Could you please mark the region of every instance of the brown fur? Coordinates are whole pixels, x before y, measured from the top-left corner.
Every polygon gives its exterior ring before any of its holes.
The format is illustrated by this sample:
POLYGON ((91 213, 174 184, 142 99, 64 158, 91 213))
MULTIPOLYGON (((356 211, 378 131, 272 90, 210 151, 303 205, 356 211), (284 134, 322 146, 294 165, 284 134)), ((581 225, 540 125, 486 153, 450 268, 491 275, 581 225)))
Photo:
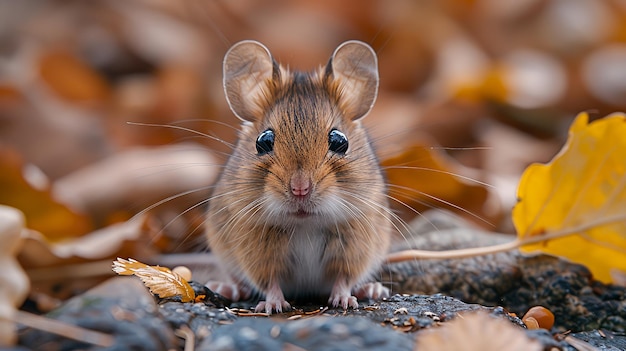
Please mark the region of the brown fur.
MULTIPOLYGON (((307 295, 329 295, 334 284, 342 279, 350 288, 367 280, 382 261, 389 244, 390 221, 384 180, 366 133, 359 120, 370 108, 376 93, 372 86, 333 71, 333 63, 312 73, 290 72, 272 62, 257 62, 236 70, 232 78, 225 78, 225 88, 233 111, 245 120, 236 146, 215 188, 207 219, 207 235, 210 246, 236 281, 264 293, 276 283, 292 298, 307 295), (344 156, 329 151, 328 136, 332 127, 344 132, 349 142, 349 148, 344 156), (275 132, 274 152, 258 156, 255 145, 257 137, 269 127, 275 132), (311 194, 304 200, 292 196, 290 181, 295 176, 311 179, 311 194), (305 262, 318 262, 321 277, 310 276, 311 282, 305 283, 308 273, 295 271, 294 267, 305 258, 297 255, 308 255, 305 262), (311 215, 304 219, 294 215, 299 208, 311 215), (257 77, 256 86, 250 86, 250 74, 257 77), (253 72, 256 66, 262 67, 259 73, 253 72), (248 79, 243 86, 241 79, 248 79), (243 68, 248 70, 240 76, 243 68)), ((262 61, 272 59, 267 51, 267 58, 259 48, 251 48, 257 51, 252 56, 262 61)), ((224 65, 228 76, 228 55, 224 65)))

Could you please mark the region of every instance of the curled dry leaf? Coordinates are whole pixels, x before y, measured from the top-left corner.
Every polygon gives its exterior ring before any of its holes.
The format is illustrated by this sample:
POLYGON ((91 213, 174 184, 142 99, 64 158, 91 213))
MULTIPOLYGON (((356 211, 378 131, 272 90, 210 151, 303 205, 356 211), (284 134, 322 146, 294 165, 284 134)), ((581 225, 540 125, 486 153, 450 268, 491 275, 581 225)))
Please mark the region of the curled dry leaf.
POLYGON ((485 313, 478 312, 464 315, 440 327, 429 329, 419 335, 415 350, 426 351, 454 350, 481 351, 499 350, 524 351, 538 351, 544 349, 537 341, 529 339, 525 334, 522 329, 503 319, 497 319, 485 313))
POLYGON ((113 271, 120 275, 134 275, 140 278, 146 287, 148 287, 152 293, 157 295, 161 298, 166 298, 180 296, 182 302, 190 302, 195 300, 195 292, 185 279, 178 274, 165 267, 155 266, 150 266, 130 258, 127 260, 120 258, 113 262, 113 271))
POLYGON ((112 212, 128 206, 149 206, 159 202, 170 203, 174 200, 182 197, 186 207, 206 197, 206 190, 216 178, 219 162, 211 152, 197 144, 187 143, 152 148, 134 148, 119 153, 70 174, 53 183, 52 192, 55 198, 87 213, 98 214, 112 212))
POLYGON ((527 168, 523 175, 518 188, 518 202, 513 211, 513 219, 520 243, 532 238, 545 239, 533 244, 522 246, 523 251, 539 251, 565 257, 585 265, 591 270, 595 278, 604 282, 612 282, 611 270, 626 272, 626 164, 624 153, 626 147, 626 115, 614 114, 588 124, 587 113, 580 113, 571 126, 567 143, 549 164, 534 164, 527 168))
POLYGON ((16 330, 15 326, 13 322, 17 307, 21 305, 26 297, 29 287, 29 283, 28 279, 15 258, 19 247, 21 243, 21 234, 24 229, 24 215, 17 209, 6 206, 0 205, 0 243, 0 266, 2 270, 2 274, 0 274, 0 347, 14 345, 17 339, 16 330))
MULTIPOLYGON (((50 242, 40 233, 32 230, 26 231, 23 235, 25 239, 19 255, 20 262, 27 269, 49 268, 72 263, 94 261, 106 259, 122 254, 133 254, 145 257, 152 253, 149 246, 155 242, 156 238, 151 235, 147 216, 139 216, 129 221, 114 224, 79 237, 58 242, 50 242)), ((49 275, 40 278, 50 278, 49 275)))

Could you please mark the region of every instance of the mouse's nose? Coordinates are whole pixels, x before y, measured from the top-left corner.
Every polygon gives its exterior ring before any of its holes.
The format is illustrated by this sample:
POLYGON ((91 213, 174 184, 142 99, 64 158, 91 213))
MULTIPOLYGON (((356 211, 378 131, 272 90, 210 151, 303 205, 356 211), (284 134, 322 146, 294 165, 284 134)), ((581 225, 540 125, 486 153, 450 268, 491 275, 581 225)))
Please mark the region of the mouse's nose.
POLYGON ((303 197, 309 194, 311 187, 311 183, 310 178, 303 174, 299 172, 292 176, 290 183, 291 189, 292 194, 298 197, 303 197))

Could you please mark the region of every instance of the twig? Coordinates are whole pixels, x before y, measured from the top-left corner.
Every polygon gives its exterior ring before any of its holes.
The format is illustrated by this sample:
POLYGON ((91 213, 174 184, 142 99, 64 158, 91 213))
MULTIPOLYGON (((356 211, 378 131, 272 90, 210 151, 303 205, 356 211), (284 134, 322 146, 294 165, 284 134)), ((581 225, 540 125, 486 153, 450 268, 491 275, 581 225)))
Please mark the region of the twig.
POLYGON ((180 329, 175 330, 175 335, 185 340, 184 351, 194 351, 195 349, 195 334, 188 326, 184 325, 179 328, 180 329))
POLYGON ((395 263, 405 261, 423 259, 439 259, 464 258, 498 253, 512 250, 522 246, 551 240, 581 233, 594 228, 626 221, 626 214, 619 214, 617 215, 608 217, 593 221, 574 227, 560 230, 550 233, 540 234, 526 237, 509 242, 497 245, 482 247, 454 250, 438 251, 416 250, 407 250, 391 253, 387 255, 387 263, 395 263))
POLYGON ((109 347, 113 345, 115 341, 115 339, 112 335, 87 329, 57 320, 18 310, 13 318, 15 322, 36 329, 55 334, 75 340, 103 347, 109 347))
POLYGON ((26 272, 32 282, 56 280, 84 278, 114 275, 111 269, 112 260, 102 260, 100 261, 80 263, 59 266, 27 269, 26 272))

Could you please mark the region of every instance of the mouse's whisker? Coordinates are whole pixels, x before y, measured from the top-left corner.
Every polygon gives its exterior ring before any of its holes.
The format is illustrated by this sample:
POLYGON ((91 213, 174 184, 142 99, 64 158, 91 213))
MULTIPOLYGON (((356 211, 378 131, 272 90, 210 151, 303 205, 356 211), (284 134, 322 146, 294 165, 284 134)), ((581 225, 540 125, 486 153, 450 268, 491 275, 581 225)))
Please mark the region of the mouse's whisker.
POLYGON ((158 207, 168 202, 181 197, 210 189, 214 186, 210 185, 208 186, 200 187, 182 192, 165 198, 145 208, 134 215, 130 220, 135 219, 143 215, 157 207, 158 207))
MULTIPOLYGON (((388 220, 397 233, 403 237, 406 242, 407 240, 406 234, 410 233, 410 229, 406 222, 402 219, 390 209, 388 207, 370 199, 358 194, 359 193, 345 191, 344 194, 362 203, 378 213, 382 216, 388 220)), ((389 195, 384 195, 387 197, 389 195)))
MULTIPOLYGON (((452 202, 416 189, 402 186, 395 185, 391 185, 391 188, 401 190, 405 193, 400 193, 402 194, 411 193, 416 195, 425 197, 434 201, 441 204, 451 207, 464 213, 492 227, 495 227, 495 225, 486 219, 477 214, 458 205, 452 202)), ((435 208, 433 204, 414 198, 413 200, 421 204, 435 208)))
POLYGON ((126 124, 145 127, 151 127, 168 128, 187 132, 192 133, 205 138, 219 142, 227 146, 231 149, 235 149, 235 144, 227 142, 224 140, 218 137, 189 128, 177 125, 148 123, 127 121, 126 124))
POLYGON ((199 122, 216 124, 222 126, 229 128, 235 131, 239 130, 238 126, 232 124, 217 120, 201 118, 190 118, 186 119, 178 120, 171 122, 171 125, 177 125, 187 123, 195 123, 199 122))
MULTIPOLYGON (((175 216, 163 225, 153 240, 156 240, 156 237, 160 237, 170 225, 172 225, 187 214, 201 206, 206 205, 209 201, 209 199, 205 199, 198 202, 188 207, 184 210, 180 212, 175 216)), ((187 241, 190 236, 198 231, 204 222, 203 220, 201 223, 197 225, 189 231, 187 235, 178 243, 174 250, 176 250, 183 246, 187 241)))
MULTIPOLYGON (((429 220, 424 214, 402 200, 400 198, 393 196, 392 191, 391 191, 385 195, 391 202, 396 203, 402 207, 407 209, 413 213, 417 216, 422 218, 428 222, 432 225, 433 229, 437 230, 436 225, 429 220)), ((413 201, 417 201, 422 204, 429 207, 433 207, 432 204, 427 204, 416 199, 413 201)), ((394 215, 400 219, 398 215, 394 213, 394 215)), ((390 186, 391 188, 396 186, 390 186)))
POLYGON ((410 166, 388 166, 384 168, 384 170, 399 169, 406 170, 425 171, 430 172, 439 173, 452 176, 461 179, 474 183, 487 187, 492 188, 496 187, 490 184, 471 177, 465 176, 458 173, 437 169, 430 168, 426 167, 410 166))
MULTIPOLYGON (((236 225, 241 227, 245 224, 249 224, 246 222, 242 223, 243 220, 249 221, 251 220, 248 215, 250 211, 257 209, 259 205, 260 200, 256 199, 249 202, 232 214, 226 213, 229 216, 226 222, 223 223, 223 226, 230 229, 236 225)), ((244 203, 251 198, 243 197, 243 196, 229 204, 231 208, 233 208, 240 203, 244 203)), ((218 210, 213 215, 217 215, 224 211, 228 211, 229 209, 226 205, 224 207, 218 210)), ((242 195, 232 190, 231 194, 235 195, 233 194, 242 195)), ((223 233, 227 233, 227 231, 223 231, 223 233)))
MULTIPOLYGON (((184 210, 164 226, 166 227, 182 216, 196 208, 197 208, 206 204, 217 198, 228 196, 238 195, 240 192, 234 190, 219 195, 215 195, 201 201, 200 201, 184 210)), ((203 220, 200 224, 196 225, 191 232, 192 233, 196 232, 201 227, 205 224, 208 219, 209 221, 209 216, 205 215, 203 220)), ((235 204, 246 200, 243 198, 239 200, 232 203, 235 204)), ((215 215, 224 210, 224 207, 213 214, 215 215)), ((185 243, 186 238, 179 245, 179 246, 185 243)))

